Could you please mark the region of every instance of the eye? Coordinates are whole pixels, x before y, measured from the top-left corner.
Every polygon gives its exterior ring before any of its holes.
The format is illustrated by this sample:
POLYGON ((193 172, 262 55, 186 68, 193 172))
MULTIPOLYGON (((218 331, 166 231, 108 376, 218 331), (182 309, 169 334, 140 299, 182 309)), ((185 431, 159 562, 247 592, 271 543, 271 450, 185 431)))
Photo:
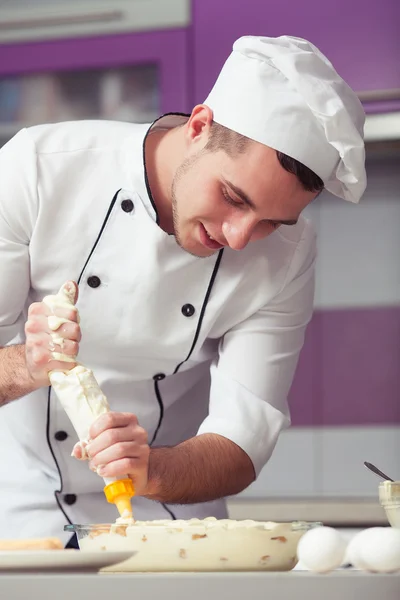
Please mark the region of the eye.
POLYGON ((225 189, 224 190, 223 188, 222 193, 226 202, 232 206, 237 207, 242 207, 244 203, 236 201, 229 195, 225 189))
POLYGON ((275 221, 263 220, 265 221, 261 221, 260 224, 265 229, 272 230, 270 229, 274 230, 278 229, 280 227, 280 223, 274 222, 275 221))

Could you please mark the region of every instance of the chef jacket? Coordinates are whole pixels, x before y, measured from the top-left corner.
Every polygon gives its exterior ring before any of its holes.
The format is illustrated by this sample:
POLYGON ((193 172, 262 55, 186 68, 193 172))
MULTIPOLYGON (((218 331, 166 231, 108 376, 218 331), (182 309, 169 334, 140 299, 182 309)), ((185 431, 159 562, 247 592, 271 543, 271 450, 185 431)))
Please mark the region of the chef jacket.
MULTIPOLYGON (((168 128, 186 121, 187 115, 166 115, 151 125, 101 121, 66 122, 22 129, 0 151, 0 346, 23 343, 28 305, 56 292, 66 280, 78 280, 82 338, 78 361, 92 369, 113 410, 133 412, 148 433, 151 446, 173 446, 197 434, 212 433, 227 437, 244 450, 252 460, 257 475, 269 459, 281 430, 290 424, 287 397, 312 311, 314 288, 315 236, 311 223, 301 217, 295 226, 282 226, 266 239, 253 242, 240 252, 225 248, 206 258, 198 258, 181 249, 174 237, 161 230, 146 174, 144 143, 150 128, 168 128)), ((102 479, 70 455, 77 436, 51 387, 39 389, 0 408, 0 529, 3 537, 55 535, 68 539, 62 528, 68 523, 113 522, 117 516, 115 507, 105 502, 102 479)), ((224 500, 190 505, 169 505, 138 497, 132 500, 136 519, 226 517, 224 500)))

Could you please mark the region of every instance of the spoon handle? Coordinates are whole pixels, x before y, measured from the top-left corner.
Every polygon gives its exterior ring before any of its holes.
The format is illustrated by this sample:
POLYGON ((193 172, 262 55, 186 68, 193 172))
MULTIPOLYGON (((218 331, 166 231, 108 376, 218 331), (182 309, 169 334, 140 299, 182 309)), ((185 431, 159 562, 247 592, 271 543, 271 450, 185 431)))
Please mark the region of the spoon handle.
POLYGON ((389 477, 372 464, 368 462, 364 462, 365 467, 366 467, 375 474, 382 478, 382 479, 393 482, 394 480, 389 477))

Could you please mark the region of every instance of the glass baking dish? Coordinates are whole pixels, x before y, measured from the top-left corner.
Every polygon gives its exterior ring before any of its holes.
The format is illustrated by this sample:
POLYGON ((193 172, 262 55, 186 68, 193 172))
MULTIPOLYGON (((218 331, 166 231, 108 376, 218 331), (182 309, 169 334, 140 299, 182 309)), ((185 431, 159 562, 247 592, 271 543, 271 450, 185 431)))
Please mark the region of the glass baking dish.
POLYGON ((298 562, 297 553, 297 545, 304 533, 310 529, 321 525, 321 523, 300 522, 278 523, 247 520, 237 521, 227 519, 221 520, 210 517, 203 520, 195 519, 187 520, 137 521, 132 524, 79 524, 67 525, 64 529, 70 533, 76 532, 80 549, 84 551, 115 550, 125 550, 136 551, 135 555, 122 563, 105 568, 108 572, 156 571, 288 571, 294 568, 298 562))

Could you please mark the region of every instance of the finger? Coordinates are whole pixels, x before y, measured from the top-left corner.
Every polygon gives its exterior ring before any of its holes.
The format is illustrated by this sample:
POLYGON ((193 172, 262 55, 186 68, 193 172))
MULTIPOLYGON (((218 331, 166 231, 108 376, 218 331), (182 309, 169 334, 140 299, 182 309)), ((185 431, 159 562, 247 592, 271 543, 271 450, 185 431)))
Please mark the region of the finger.
POLYGON ((58 338, 56 341, 47 333, 42 332, 38 334, 33 334, 29 336, 26 341, 26 346, 27 352, 31 355, 40 356, 39 361, 42 366, 52 360, 62 360, 59 355, 61 354, 69 356, 73 358, 78 354, 79 348, 79 344, 74 341, 61 339, 62 344, 58 343, 58 338))
POLYGON ((56 332, 58 336, 80 342, 81 338, 81 330, 79 325, 77 322, 67 321, 66 323, 61 319, 52 315, 47 316, 42 314, 38 315, 32 314, 25 323, 25 334, 36 334, 56 332))
POLYGON ((48 337, 48 349, 50 353, 49 361, 59 361, 69 363, 75 362, 75 359, 79 351, 79 345, 76 341, 66 340, 57 335, 53 334, 48 337))
POLYGON ((111 412, 104 413, 97 418, 91 426, 89 433, 91 439, 93 440, 99 435, 106 430, 121 427, 125 427, 129 425, 137 425, 138 421, 136 416, 131 413, 111 412))
POLYGON ((26 358, 29 371, 33 373, 42 372, 42 376, 51 371, 56 370, 67 371, 75 367, 77 363, 73 360, 70 362, 63 361, 58 359, 58 356, 52 356, 49 346, 50 335, 42 334, 40 335, 33 335, 26 339, 26 358))
POLYGON ((82 448, 79 442, 75 444, 72 451, 71 456, 77 459, 78 460, 82 460, 83 456, 82 448))
POLYGON ((90 465, 97 468, 102 465, 107 465, 112 462, 124 459, 141 459, 146 460, 148 456, 147 446, 130 441, 126 441, 124 442, 120 442, 109 447, 97 453, 95 457, 90 460, 90 465))
POLYGON ((81 332, 80 327, 78 323, 73 323, 69 322, 60 324, 61 323, 57 323, 58 317, 53 317, 49 317, 49 326, 52 340, 56 343, 62 344, 65 340, 69 340, 73 341, 80 342, 81 338, 81 332))
POLYGON ((28 319, 25 324, 25 334, 29 335, 30 334, 35 334, 48 333, 50 330, 48 326, 48 320, 47 316, 43 315, 38 315, 32 314, 28 319))
POLYGON ((68 306, 55 305, 51 313, 50 314, 70 322, 78 322, 78 309, 74 306, 68 306))
POLYGON ((86 447, 86 442, 82 441, 80 441, 75 444, 73 449, 71 455, 72 456, 78 460, 87 460, 88 456, 85 449, 86 447))
POLYGON ((28 309, 28 317, 35 315, 36 316, 47 316, 53 313, 52 312, 51 310, 45 303, 41 302, 35 302, 30 305, 28 309))
POLYGON ((87 445, 87 452, 91 458, 95 457, 98 453, 117 444, 125 442, 132 442, 140 445, 147 444, 147 431, 136 425, 114 428, 104 431, 87 445))
POLYGON ((72 357, 76 357, 79 351, 79 345, 76 341, 68 340, 61 339, 62 343, 60 344, 53 341, 49 335, 49 342, 48 346, 51 353, 52 359, 57 358, 59 354, 66 355, 72 357))
POLYGON ((51 339, 50 335, 44 332, 41 332, 36 334, 30 334, 26 339, 25 348, 26 346, 26 351, 29 356, 41 356, 40 361, 44 363, 48 362, 51 356, 50 353, 50 343, 51 339))
MULTIPOLYGON (((52 308, 44 302, 37 302, 30 305, 28 309, 28 318, 33 316, 40 317, 48 317, 52 315, 55 315, 61 318, 64 318, 69 321, 76 322, 79 320, 78 311, 76 307, 71 305, 67 305, 63 306, 52 303, 52 308)), ((55 298, 54 296, 50 296, 47 298, 55 298)))
POLYGON ((82 442, 77 442, 73 448, 72 449, 71 456, 72 456, 78 460, 85 460, 87 459, 87 455, 82 447, 82 442))
POLYGON ((81 341, 81 330, 79 324, 76 322, 68 322, 61 325, 57 330, 57 335, 63 338, 79 342, 81 341))
POLYGON ((49 351, 44 348, 38 347, 34 347, 32 348, 27 348, 26 352, 30 369, 32 369, 36 371, 40 369, 47 369, 48 364, 49 360, 49 351))
POLYGON ((138 478, 142 478, 147 475, 147 471, 148 467, 147 462, 136 458, 124 458, 99 467, 96 469, 97 474, 103 477, 118 477, 129 474, 135 481, 138 478))
POLYGON ((75 361, 71 362, 59 361, 52 358, 50 352, 44 348, 39 347, 35 347, 35 348, 27 350, 27 354, 29 358, 30 370, 34 369, 36 371, 43 370, 47 373, 51 371, 68 371, 78 365, 75 361))

